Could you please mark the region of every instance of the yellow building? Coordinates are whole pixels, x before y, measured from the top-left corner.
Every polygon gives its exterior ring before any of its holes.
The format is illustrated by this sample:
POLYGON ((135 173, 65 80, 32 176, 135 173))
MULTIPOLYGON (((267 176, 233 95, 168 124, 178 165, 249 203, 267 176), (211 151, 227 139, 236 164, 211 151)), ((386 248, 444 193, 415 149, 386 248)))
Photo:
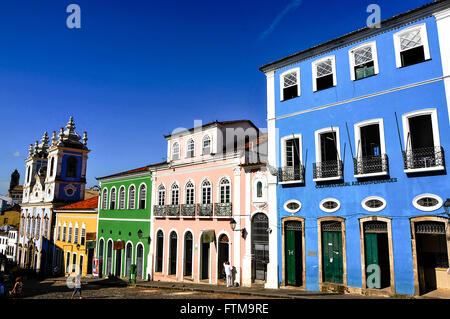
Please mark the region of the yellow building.
POLYGON ((20 213, 20 208, 19 206, 18 210, 13 209, 4 211, 0 213, 0 226, 9 225, 16 227, 14 228, 19 228, 20 221, 20 217, 21 211, 20 213))
POLYGON ((98 208, 98 196, 55 209, 56 216, 54 242, 53 265, 54 269, 60 274, 68 275, 81 273, 83 276, 92 275, 96 237, 98 208))

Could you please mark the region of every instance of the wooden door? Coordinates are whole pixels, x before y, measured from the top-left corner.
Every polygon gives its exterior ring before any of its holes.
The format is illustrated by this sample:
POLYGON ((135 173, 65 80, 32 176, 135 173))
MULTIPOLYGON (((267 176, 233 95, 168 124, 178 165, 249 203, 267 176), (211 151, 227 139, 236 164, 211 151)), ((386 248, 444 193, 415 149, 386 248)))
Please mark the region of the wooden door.
POLYGON ((323 282, 337 283, 342 284, 343 282, 343 258, 342 239, 342 235, 341 231, 326 231, 322 230, 322 236, 323 270, 323 282))

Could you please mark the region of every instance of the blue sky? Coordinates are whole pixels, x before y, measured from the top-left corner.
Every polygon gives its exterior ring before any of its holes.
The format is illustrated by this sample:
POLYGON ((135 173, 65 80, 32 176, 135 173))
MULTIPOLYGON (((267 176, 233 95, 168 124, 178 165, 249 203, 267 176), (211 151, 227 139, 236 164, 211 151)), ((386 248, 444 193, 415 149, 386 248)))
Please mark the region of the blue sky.
POLYGON ((192 127, 195 119, 205 123, 216 120, 250 119, 259 127, 266 128, 266 86, 264 74, 258 70, 259 66, 318 44, 365 26, 368 15, 365 10, 370 3, 377 3, 381 8, 381 18, 384 19, 430 2, 432 0, 351 0, 337 1, 289 0, 229 1, 71 0, 2 0, 0 5, 0 132, 2 139, 0 154, 0 194, 6 194, 11 172, 18 168, 23 183, 25 161, 29 144, 42 137, 44 131, 53 132, 66 124, 70 115, 74 116, 77 133, 88 132, 88 146, 91 150, 87 166, 88 186, 96 185, 95 178, 161 161, 166 155, 166 141, 162 136, 180 127, 192 127), (69 29, 66 25, 66 7, 73 2, 81 7, 81 29, 69 29))

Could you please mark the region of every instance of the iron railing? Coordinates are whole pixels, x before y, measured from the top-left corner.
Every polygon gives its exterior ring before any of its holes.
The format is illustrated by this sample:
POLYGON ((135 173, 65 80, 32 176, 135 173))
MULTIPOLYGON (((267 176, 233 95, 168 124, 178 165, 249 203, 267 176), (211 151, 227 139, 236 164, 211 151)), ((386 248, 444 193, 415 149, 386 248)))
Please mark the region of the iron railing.
POLYGON ((211 204, 197 204, 197 216, 211 216, 212 218, 213 212, 213 205, 211 204))
POLYGON ((166 214, 166 206, 164 205, 154 205, 154 215, 157 216, 165 216, 166 214))
POLYGON ((182 212, 182 216, 195 216, 196 209, 195 208, 195 204, 182 204, 182 209, 181 207, 182 212))
POLYGON ((331 161, 319 162, 313 163, 313 179, 325 178, 342 177, 343 175, 343 165, 342 161, 338 160, 333 160, 335 161, 331 161))
POLYGON ((230 203, 215 203, 215 213, 214 211, 215 216, 231 216, 232 214, 232 204, 230 203))
POLYGON ((407 152, 403 151, 404 169, 414 169, 434 167, 445 166, 445 161, 444 150, 440 145, 436 147, 421 148, 409 150, 407 152))
POLYGON ((167 216, 179 216, 180 214, 180 205, 167 205, 167 216))
POLYGON ((279 174, 278 172, 279 182, 303 181, 304 179, 304 166, 302 165, 298 167, 288 166, 279 168, 279 174))
POLYGON ((355 175, 371 174, 376 173, 389 173, 389 166, 388 157, 386 154, 382 154, 379 156, 372 156, 353 158, 354 168, 355 175))

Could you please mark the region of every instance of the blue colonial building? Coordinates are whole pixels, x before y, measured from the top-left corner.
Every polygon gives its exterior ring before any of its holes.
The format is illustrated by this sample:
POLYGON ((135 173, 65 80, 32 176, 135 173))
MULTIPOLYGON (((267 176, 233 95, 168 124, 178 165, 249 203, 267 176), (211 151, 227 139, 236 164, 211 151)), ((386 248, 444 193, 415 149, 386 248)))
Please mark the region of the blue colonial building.
POLYGON ((450 103, 450 1, 437 1, 383 21, 380 28, 364 28, 261 67, 267 78, 269 157, 272 175, 269 185, 269 206, 273 209, 269 223, 278 225, 276 239, 278 249, 269 256, 278 263, 278 283, 283 287, 291 286, 310 291, 333 290, 371 294, 402 294, 415 295, 442 288, 450 289, 449 259, 450 243, 449 217, 444 205, 450 194, 450 181, 447 170, 448 154, 450 147, 449 109, 450 103))

